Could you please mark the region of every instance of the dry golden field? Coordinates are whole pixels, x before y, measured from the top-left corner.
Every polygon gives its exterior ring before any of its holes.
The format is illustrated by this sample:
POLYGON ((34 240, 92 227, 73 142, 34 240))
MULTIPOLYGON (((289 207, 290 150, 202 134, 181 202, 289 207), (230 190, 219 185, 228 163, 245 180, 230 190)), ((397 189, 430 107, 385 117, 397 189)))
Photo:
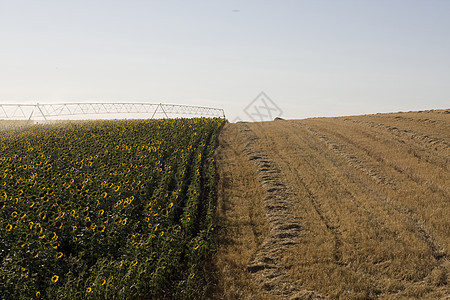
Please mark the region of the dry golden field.
POLYGON ((219 243, 215 261, 215 270, 218 284, 213 299, 450 299, 450 109, 419 112, 395 113, 333 118, 319 118, 300 120, 278 120, 273 122, 228 124, 221 133, 219 149, 216 154, 219 176, 219 196, 217 214, 219 225, 219 243))

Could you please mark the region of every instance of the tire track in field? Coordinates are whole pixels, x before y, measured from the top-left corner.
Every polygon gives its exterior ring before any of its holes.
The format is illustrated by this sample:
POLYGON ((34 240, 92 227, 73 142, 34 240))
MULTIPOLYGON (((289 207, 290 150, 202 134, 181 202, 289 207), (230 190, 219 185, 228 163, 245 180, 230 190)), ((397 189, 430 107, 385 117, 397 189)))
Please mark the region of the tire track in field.
MULTIPOLYGON (((410 170, 402 168, 386 160, 379 155, 375 154, 372 150, 365 147, 360 143, 356 143, 347 137, 335 132, 336 136, 352 146, 363 151, 369 157, 373 158, 379 163, 394 170, 397 173, 406 177, 417 184, 424 185, 428 187, 432 192, 437 192, 446 199, 450 199, 448 191, 432 182, 429 181, 415 174, 410 170)), ((342 150, 342 147, 323 134, 315 133, 333 150, 339 153, 347 159, 352 166, 363 171, 374 179, 378 183, 379 183, 391 186, 395 189, 395 180, 382 175, 380 172, 363 166, 363 162, 358 159, 356 155, 350 154, 342 150)), ((446 165, 438 164, 439 168, 443 170, 447 170, 446 165)), ((379 139, 379 137, 374 137, 365 132, 368 137, 375 139, 379 139)), ((310 128, 310 130, 314 130, 310 128)))
MULTIPOLYGON (((312 291, 300 290, 297 283, 287 273, 282 261, 283 254, 293 246, 299 243, 301 231, 305 230, 300 219, 292 212, 292 202, 290 198, 293 195, 289 188, 282 180, 279 167, 257 148, 256 143, 259 138, 250 128, 247 124, 241 124, 240 132, 247 138, 248 143, 245 147, 245 152, 248 157, 256 166, 258 176, 266 195, 263 200, 264 206, 270 229, 267 237, 248 265, 247 270, 252 273, 255 280, 263 289, 272 294, 287 299, 324 299, 324 297, 319 295, 312 291)), ((322 220, 326 220, 321 212, 317 202, 313 202, 317 212, 322 220)), ((326 223, 328 229, 333 227, 326 223)))
MULTIPOLYGON (((449 191, 444 188, 439 186, 432 182, 430 182, 423 178, 415 174, 409 169, 402 168, 399 166, 391 163, 387 161, 380 156, 374 154, 371 150, 364 147, 360 144, 357 144, 346 138, 342 137, 347 142, 352 145, 366 152, 368 156, 371 156, 379 162, 391 168, 403 176, 405 176, 412 181, 418 184, 427 186, 434 192, 438 192, 447 199, 450 199, 449 191)), ((438 162, 433 160, 429 157, 425 157, 424 160, 437 168, 447 171, 448 167, 450 161, 448 157, 439 157, 436 153, 436 156, 441 160, 438 162)), ((413 150, 409 149, 408 154, 413 156, 420 160, 422 157, 413 150)), ((367 133, 364 133, 369 137, 375 139, 380 139, 380 136, 373 136, 367 133)), ((388 130, 389 135, 400 137, 395 133, 390 130, 388 130)), ((367 125, 366 122, 352 120, 352 121, 360 124, 367 125)), ((425 147, 420 143, 418 143, 417 148, 420 144, 421 151, 425 151, 425 147)), ((379 128, 386 129, 385 127, 379 126, 367 126, 373 128, 379 128)), ((405 144, 407 142, 400 138, 399 143, 405 144)), ((413 143, 409 142, 409 146, 413 143)), ((388 139, 384 138, 385 142, 388 139)))
POLYGON ((448 127, 450 131, 450 124, 444 121, 440 120, 433 120, 428 118, 422 119, 424 118, 415 118, 400 116, 393 116, 385 115, 387 116, 383 116, 386 118, 398 120, 414 122, 421 122, 421 123, 437 125, 448 127))
POLYGON ((337 143, 333 141, 327 136, 323 133, 316 130, 311 127, 301 124, 297 124, 295 125, 304 129, 308 132, 317 137, 319 140, 327 145, 329 149, 341 156, 348 162, 348 164, 359 170, 363 172, 369 176, 378 183, 383 184, 393 184, 392 180, 391 180, 386 177, 382 175, 380 171, 364 166, 363 162, 357 158, 357 156, 348 153, 344 151, 342 146, 337 143))
POLYGON ((335 263, 339 265, 343 265, 342 260, 342 250, 341 252, 342 242, 341 233, 339 230, 339 226, 332 225, 330 220, 327 218, 325 213, 316 197, 309 188, 302 178, 298 178, 298 180, 307 193, 310 199, 315 211, 328 230, 329 230, 333 237, 334 241, 333 258, 335 263))
POLYGON ((440 138, 432 137, 428 135, 420 134, 412 130, 405 129, 401 129, 395 126, 388 125, 375 122, 371 121, 363 121, 351 119, 345 119, 351 121, 355 123, 363 124, 367 126, 377 128, 381 128, 394 134, 397 136, 402 136, 416 141, 421 144, 426 144, 433 145, 437 147, 440 147, 446 150, 450 150, 450 144, 446 141, 440 138))
MULTIPOLYGON (((406 217, 409 221, 417 230, 417 234, 428 246, 432 255, 440 265, 446 260, 446 255, 443 247, 437 245, 428 230, 422 225, 426 223, 419 215, 410 209, 392 200, 385 196, 380 194, 380 192, 368 186, 365 186, 371 194, 377 197, 377 199, 386 204, 397 212, 406 217)), ((348 157, 352 156, 343 151, 342 152, 342 147, 321 132, 317 131, 311 127, 303 124, 297 124, 295 125, 306 130, 316 137, 325 144, 329 146, 328 148, 330 149, 338 155, 344 158, 348 161, 348 157)), ((359 182, 360 185, 364 185, 359 178, 350 174, 347 175, 355 182, 359 182)), ((371 177, 373 177, 372 172, 367 172, 365 168, 361 167, 354 167, 357 169, 361 170, 371 177)), ((384 184, 386 183, 379 180, 375 181, 380 184, 384 184)), ((334 160, 332 162, 334 166, 339 167, 334 160)), ((349 164, 353 166, 350 162, 349 164)))
POLYGON ((449 148, 438 144, 440 140, 445 141, 439 138, 431 138, 427 135, 422 135, 410 130, 397 128, 399 127, 368 121, 360 120, 352 118, 345 118, 343 121, 352 123, 361 129, 366 128, 370 129, 373 133, 382 132, 382 135, 376 135, 377 138, 382 138, 386 141, 394 140, 403 145, 410 147, 407 153, 411 154, 420 159, 423 158, 415 151, 419 151, 426 154, 430 149, 430 143, 434 148, 432 157, 424 157, 423 159, 439 168, 446 168, 449 161, 447 154, 442 155, 438 149, 446 151, 449 148), (430 160, 431 158, 440 159, 440 161, 430 160), (425 141, 428 137, 429 141, 425 141), (388 140, 387 136, 391 137, 388 140))

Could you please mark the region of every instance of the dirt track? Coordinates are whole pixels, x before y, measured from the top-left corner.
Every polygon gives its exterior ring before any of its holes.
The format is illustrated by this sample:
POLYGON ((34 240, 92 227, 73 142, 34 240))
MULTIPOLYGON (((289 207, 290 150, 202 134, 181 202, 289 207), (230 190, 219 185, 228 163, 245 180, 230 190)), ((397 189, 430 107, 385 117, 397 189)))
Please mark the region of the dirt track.
POLYGON ((333 118, 230 124, 223 130, 217 157, 220 179, 218 218, 222 225, 219 235, 221 239, 216 259, 221 287, 217 288, 222 299, 300 299, 323 298, 361 299, 374 298, 447 298, 450 294, 450 264, 449 260, 450 238, 450 112, 436 111, 333 118))

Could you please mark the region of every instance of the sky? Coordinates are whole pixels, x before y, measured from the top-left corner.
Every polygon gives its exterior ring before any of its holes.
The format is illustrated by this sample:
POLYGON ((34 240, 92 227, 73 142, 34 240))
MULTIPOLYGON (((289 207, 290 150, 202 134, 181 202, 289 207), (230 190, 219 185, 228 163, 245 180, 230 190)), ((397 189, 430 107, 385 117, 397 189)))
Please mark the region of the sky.
POLYGON ((161 1, 141 0, 0 0, 0 103, 126 102, 172 103, 223 108, 229 120, 253 120, 251 111, 262 110, 263 102, 274 109, 266 117, 280 116, 289 119, 323 116, 336 116, 446 108, 450 108, 450 1, 444 0, 272 0, 192 0, 188 1, 168 0, 161 1))

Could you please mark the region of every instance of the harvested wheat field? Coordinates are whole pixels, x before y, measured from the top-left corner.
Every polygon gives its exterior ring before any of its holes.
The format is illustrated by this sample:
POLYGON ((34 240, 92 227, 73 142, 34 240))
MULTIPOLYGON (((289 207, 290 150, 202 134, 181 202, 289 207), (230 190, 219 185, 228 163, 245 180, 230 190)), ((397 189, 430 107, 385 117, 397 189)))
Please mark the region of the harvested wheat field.
POLYGON ((220 145, 216 154, 219 176, 219 197, 217 211, 219 240, 215 261, 215 267, 218 285, 212 298, 219 299, 415 299, 450 299, 450 110, 435 110, 430 111, 298 120, 277 120, 272 122, 227 124, 220 136, 220 145))

